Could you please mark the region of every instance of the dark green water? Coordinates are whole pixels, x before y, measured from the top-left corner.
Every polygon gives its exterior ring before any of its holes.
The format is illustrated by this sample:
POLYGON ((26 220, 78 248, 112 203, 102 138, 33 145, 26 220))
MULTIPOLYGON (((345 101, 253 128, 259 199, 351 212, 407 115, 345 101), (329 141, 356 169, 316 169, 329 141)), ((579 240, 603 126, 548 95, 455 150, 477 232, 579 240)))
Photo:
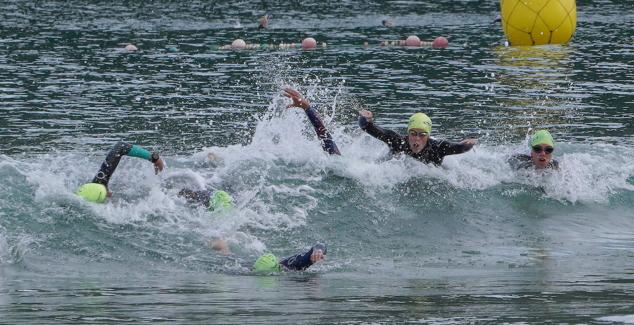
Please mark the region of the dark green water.
POLYGON ((501 28, 494 22, 498 2, 470 1, 396 2, 219 2, 48 2, 4 1, 0 5, 0 323, 428 323, 557 323, 634 322, 634 162, 633 92, 634 20, 629 1, 579 1, 577 33, 569 45, 527 48, 504 48, 501 28), (470 136, 480 139, 474 151, 445 159, 442 169, 401 158, 387 159, 387 147, 363 134, 355 124, 358 109, 371 108, 379 125, 402 132, 409 114, 423 110, 432 117, 435 137, 457 141, 470 136), (92 178, 108 149, 120 139, 161 151, 169 167, 158 177, 147 162, 125 157, 110 184, 116 196, 104 206, 81 202, 72 194, 76 187, 92 178), (327 260, 304 273, 275 276, 246 276, 242 268, 265 250, 285 257, 320 240, 329 243, 327 260), (515 173, 504 162, 511 153, 526 152, 525 135, 533 128, 548 128, 555 136, 561 171, 553 174, 515 173), (286 110, 280 89, 287 84, 299 89, 318 107, 344 156, 325 156, 302 112, 286 110), (232 215, 220 217, 187 205, 175 195, 182 186, 226 188, 235 196, 238 206, 232 215), (217 47, 240 37, 251 43, 299 42, 310 35, 329 47, 312 51, 217 51, 217 47), (450 40, 449 49, 379 48, 379 40, 404 38, 413 33, 426 40, 442 34, 450 40), (214 237, 225 237, 241 261, 228 260, 210 251, 206 242, 214 237), (269 30, 257 31, 257 19, 266 11, 272 16, 269 30), (121 48, 130 41, 141 49, 130 54, 121 48), (392 30, 380 26, 386 17, 396 22, 392 30), (221 160, 209 163, 207 154, 214 153, 221 160))

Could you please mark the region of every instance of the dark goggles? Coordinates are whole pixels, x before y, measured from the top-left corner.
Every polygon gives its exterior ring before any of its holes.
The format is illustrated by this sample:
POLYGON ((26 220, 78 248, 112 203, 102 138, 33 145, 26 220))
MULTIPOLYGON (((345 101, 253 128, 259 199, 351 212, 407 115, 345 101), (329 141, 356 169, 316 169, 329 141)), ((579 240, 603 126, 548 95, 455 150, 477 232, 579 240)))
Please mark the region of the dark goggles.
POLYGON ((550 146, 543 147, 541 146, 533 146, 532 149, 535 153, 541 153, 542 151, 548 154, 551 154, 554 150, 554 148, 550 146))
POLYGON ((415 137, 424 137, 428 136, 428 133, 423 131, 419 132, 413 131, 415 130, 410 130, 409 132, 408 130, 408 135, 415 137))

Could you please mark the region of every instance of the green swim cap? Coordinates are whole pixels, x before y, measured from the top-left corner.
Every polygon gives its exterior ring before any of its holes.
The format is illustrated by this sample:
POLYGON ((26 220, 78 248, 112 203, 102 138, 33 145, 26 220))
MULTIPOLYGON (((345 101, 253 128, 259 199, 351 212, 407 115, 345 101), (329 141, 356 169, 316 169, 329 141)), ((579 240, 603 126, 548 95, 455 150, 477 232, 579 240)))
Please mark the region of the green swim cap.
POLYGON ((277 257, 271 253, 267 253, 259 257, 256 261, 254 265, 254 271, 257 273, 269 273, 280 272, 281 270, 277 257))
POLYGON ((409 119, 408 127, 408 131, 411 129, 421 129, 425 131, 425 132, 429 134, 431 133, 432 125, 431 119, 425 114, 423 113, 414 113, 409 119))
POLYGON ((542 144, 552 146, 554 149, 554 142, 552 137, 550 133, 546 130, 537 130, 532 136, 529 144, 530 146, 531 147, 542 144))
POLYGON ((212 211, 227 211, 232 209, 234 205, 233 203, 233 199, 227 192, 220 190, 216 190, 213 194, 209 201, 209 209, 212 211))
POLYGON ((79 187, 75 193, 77 195, 90 202, 98 203, 102 203, 106 200, 108 191, 104 185, 96 183, 86 183, 79 187))

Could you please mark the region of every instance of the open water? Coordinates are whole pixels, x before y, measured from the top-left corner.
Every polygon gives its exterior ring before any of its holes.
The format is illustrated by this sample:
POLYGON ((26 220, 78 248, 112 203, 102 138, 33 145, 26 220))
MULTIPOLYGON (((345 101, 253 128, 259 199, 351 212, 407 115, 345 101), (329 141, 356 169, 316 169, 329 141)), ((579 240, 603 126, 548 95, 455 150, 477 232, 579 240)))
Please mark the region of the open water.
POLYGON ((427 1, 176 2, 0 1, 0 323, 347 323, 634 323, 634 66, 634 37, 631 1, 578 1, 578 31, 569 45, 523 48, 505 48, 501 27, 493 21, 499 10, 497 1, 427 1), (407 158, 389 156, 386 146, 357 129, 356 115, 360 108, 373 110, 378 125, 403 133, 408 115, 418 111, 428 112, 434 122, 434 137, 455 141, 476 136, 480 142, 470 153, 446 158, 442 167, 427 166, 407 158), (92 179, 109 148, 120 139, 162 152, 169 167, 157 177, 147 161, 124 157, 110 184, 115 197, 103 206, 84 202, 72 195, 77 186, 92 179), (254 277, 243 268, 265 251, 286 257, 319 241, 328 243, 328 258, 306 272, 254 277), (526 134, 537 128, 547 128, 555 135, 559 173, 515 172, 504 162, 509 155, 527 151, 526 134), (342 157, 326 156, 301 110, 287 110, 280 89, 287 84, 298 89, 318 107, 341 150, 342 157), (215 216, 176 197, 180 187, 228 189, 238 203, 231 215, 215 216), (329 46, 313 51, 290 50, 220 51, 216 48, 240 37, 251 43, 299 42, 308 35, 329 46), (448 49, 378 48, 379 41, 402 39, 413 33, 426 40, 441 35, 450 39, 448 49), (209 249, 209 239, 225 237, 238 259, 226 259, 209 249), (272 16, 269 28, 259 32, 256 19, 267 11, 272 16), (130 41, 140 48, 131 54, 121 49, 130 41), (380 25, 388 17, 397 25, 389 30, 380 25))

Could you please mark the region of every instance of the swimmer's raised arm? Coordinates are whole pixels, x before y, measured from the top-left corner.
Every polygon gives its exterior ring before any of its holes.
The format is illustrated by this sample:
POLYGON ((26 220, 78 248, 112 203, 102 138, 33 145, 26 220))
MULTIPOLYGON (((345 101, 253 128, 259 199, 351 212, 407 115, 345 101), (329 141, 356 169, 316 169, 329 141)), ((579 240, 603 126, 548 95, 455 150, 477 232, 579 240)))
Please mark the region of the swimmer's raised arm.
POLYGON ((330 154, 340 155, 340 152, 331 135, 326 128, 318 112, 311 106, 309 101, 304 98, 299 92, 289 87, 284 89, 284 96, 290 98, 293 102, 287 106, 287 108, 298 107, 303 109, 314 128, 322 144, 323 149, 330 154))

